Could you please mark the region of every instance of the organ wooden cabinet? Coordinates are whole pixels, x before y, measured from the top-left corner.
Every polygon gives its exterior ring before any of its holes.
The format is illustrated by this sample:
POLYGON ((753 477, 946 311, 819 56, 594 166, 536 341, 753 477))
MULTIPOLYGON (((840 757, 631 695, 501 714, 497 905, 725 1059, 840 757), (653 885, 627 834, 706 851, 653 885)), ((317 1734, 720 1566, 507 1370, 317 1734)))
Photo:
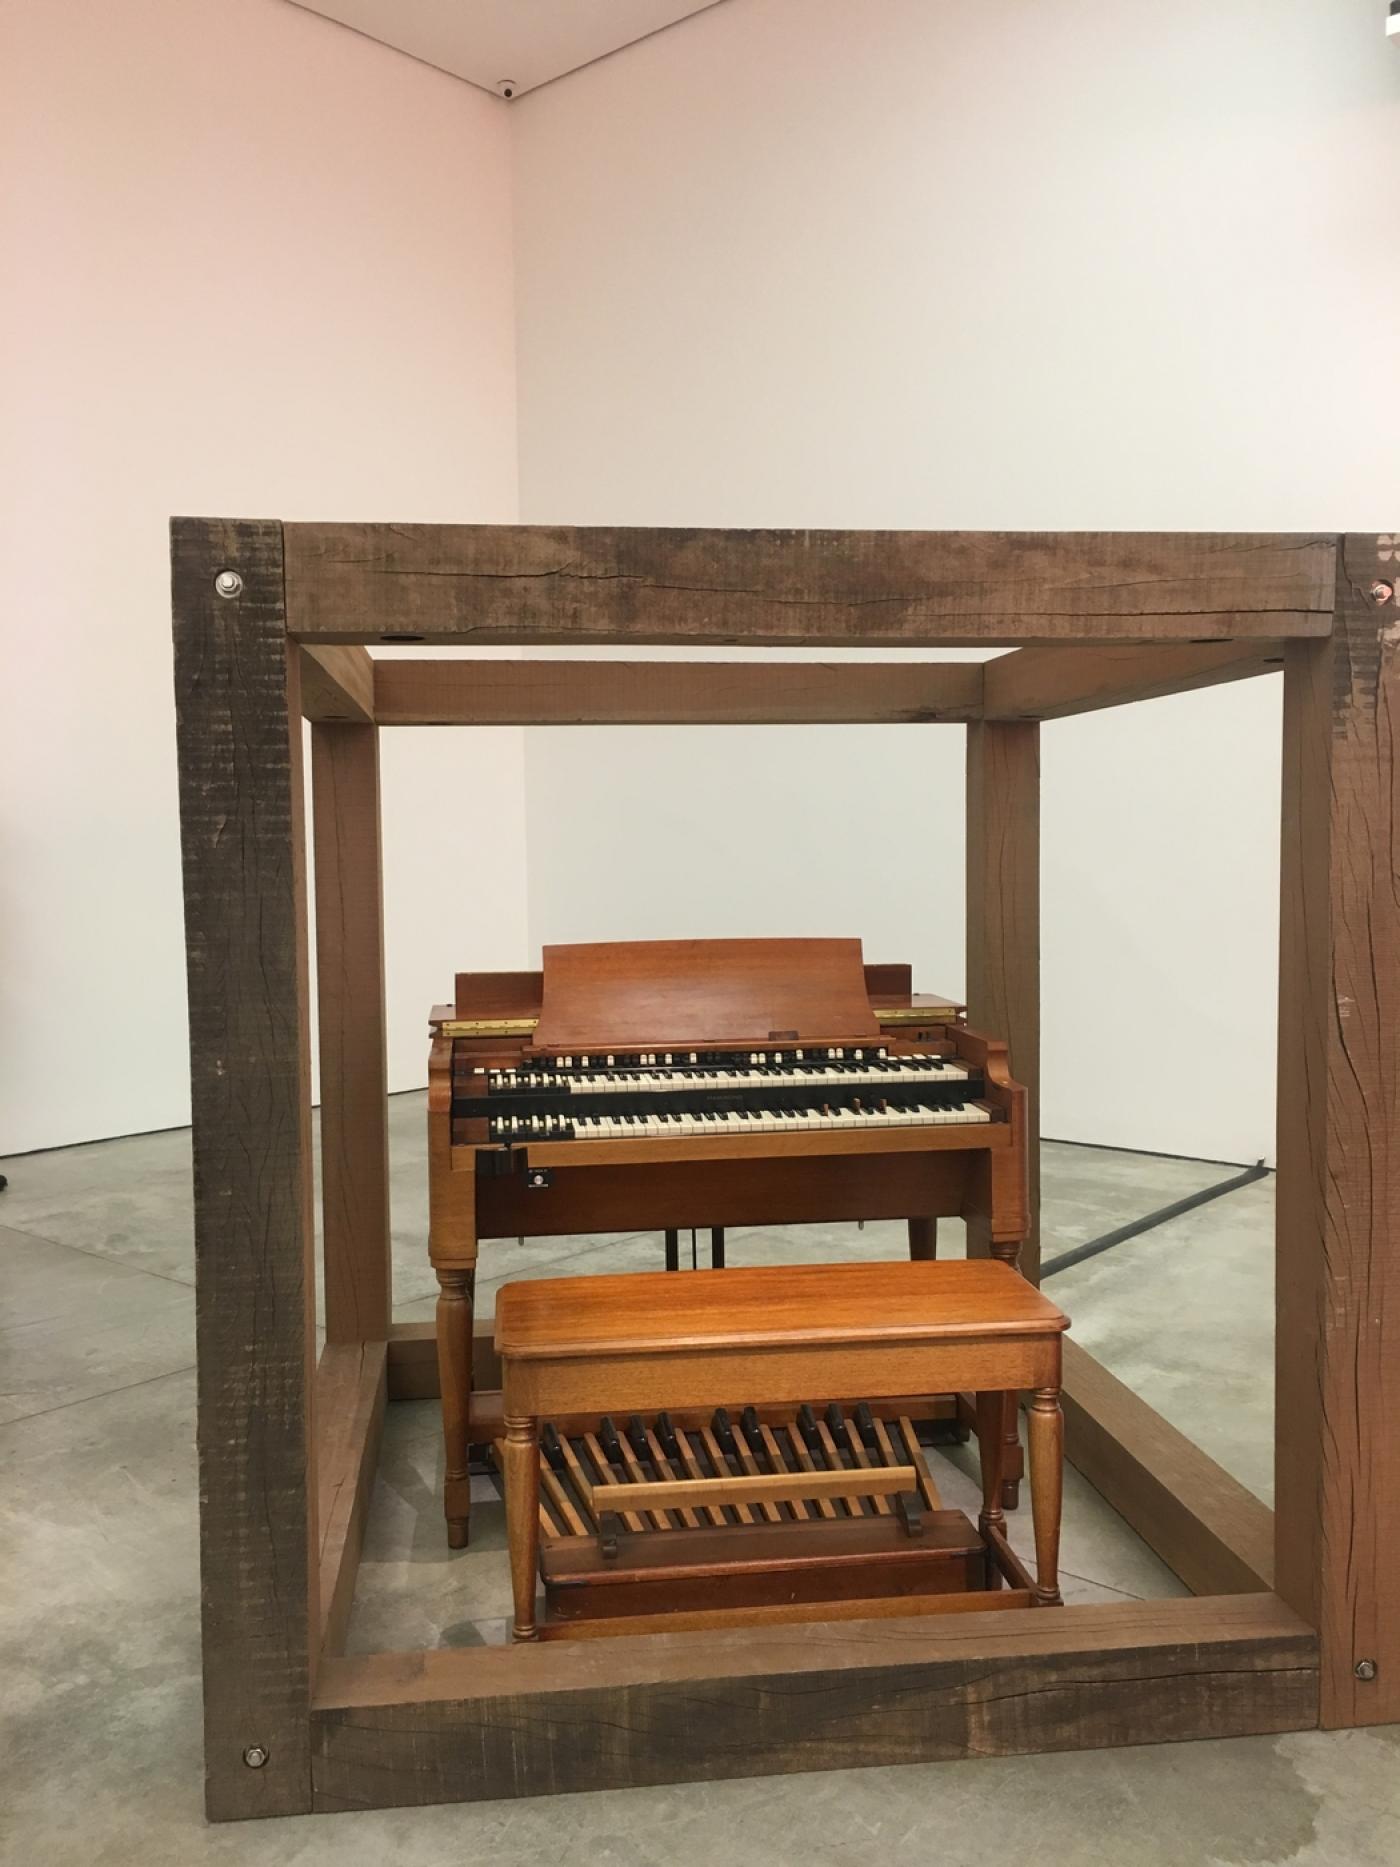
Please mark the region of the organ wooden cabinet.
MULTIPOLYGON (((914 996, 908 965, 867 965, 855 939, 663 941, 546 947, 541 972, 459 974, 454 1003, 433 1013, 429 1095, 430 1253, 440 1286, 437 1327, 446 1452, 445 1506, 450 1544, 466 1544, 469 1521, 468 1449, 497 1431, 499 1398, 472 1392, 472 1309, 475 1266, 481 1241, 589 1233, 895 1219, 908 1221, 911 1257, 933 1257, 939 1216, 966 1219, 970 1254, 1015 1262, 1028 1226, 1025 1092, 1012 1078, 1005 1044, 968 1028, 955 1002, 914 996)), ((917 1411, 923 1424, 975 1425, 974 1410, 957 1396, 928 1396, 917 1411)), ((1008 1503, 1015 1505, 1021 1455, 1010 1408, 999 1415, 1008 1503)), ((556 1458, 593 1432, 601 1421, 569 1421, 549 1444, 556 1458)), ((785 1455, 801 1459, 796 1439, 782 1438, 785 1455)))

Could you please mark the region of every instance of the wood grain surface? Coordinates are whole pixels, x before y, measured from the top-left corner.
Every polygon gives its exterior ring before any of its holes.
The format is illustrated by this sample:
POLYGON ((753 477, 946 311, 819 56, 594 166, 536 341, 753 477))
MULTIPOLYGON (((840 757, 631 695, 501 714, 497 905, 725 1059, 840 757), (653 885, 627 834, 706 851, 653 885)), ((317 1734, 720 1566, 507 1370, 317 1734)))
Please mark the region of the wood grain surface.
POLYGON ((1332 610, 1335 538, 1321 535, 690 530, 661 528, 301 523, 286 526, 288 624, 295 638, 321 642, 425 641, 533 644, 578 642, 900 645, 1271 638, 1327 634, 1332 610))
POLYGON ((325 1328, 330 1342, 385 1340, 391 1313, 391 1278, 382 864, 377 731, 373 726, 319 723, 311 730, 321 1111, 325 1328))
POLYGON ((1394 538, 1369 534, 1344 538, 1333 640, 1287 651, 1285 686, 1280 1036, 1276 1397, 1276 1587, 1320 1633, 1323 1723, 1349 1725, 1400 1720, 1400 1455, 1400 1068, 1400 831, 1397 725, 1400 721, 1400 612, 1394 538))
MULTIPOLYGON (((968 1018, 977 1030, 993 1033, 1008 1047, 1010 1070, 1025 1092, 1024 1135, 1028 1221, 1018 1260, 1023 1274, 1034 1283, 1039 1278, 1040 1143, 1039 1112, 1040 1044, 1040 761, 1038 724, 989 722, 968 726, 966 756, 966 938, 968 1018)), ((969 1250, 981 1255, 991 1248, 985 1216, 969 1224, 969 1250)))
POLYGON ((982 694, 982 667, 967 662, 844 663, 654 661, 624 662, 394 659, 374 663, 374 714, 381 725, 473 725, 628 723, 683 724, 918 723, 966 720, 979 712, 982 694))
POLYGON ((1295 1615, 1265 1596, 1131 1603, 1036 1612, 943 1615, 769 1629, 681 1632, 625 1639, 369 1656, 330 1661, 322 1673, 314 1716, 316 1808, 327 1810, 568 1792, 573 1790, 1271 1732, 1309 1727, 1316 1719, 1316 1641, 1295 1615))
POLYGON ((990 719, 1052 719, 1282 671, 1283 642, 1252 639, 1238 642, 1110 645, 1081 649, 1026 647, 983 664, 983 716, 990 719))
POLYGON ((721 1278, 708 1271, 637 1273, 622 1278, 584 1277, 521 1280, 506 1285, 498 1292, 495 1337, 502 1359, 526 1360, 535 1355, 609 1355, 635 1348, 658 1353, 720 1346, 881 1341, 917 1342, 953 1334, 1014 1336, 1067 1327, 1065 1313, 1007 1266, 994 1260, 803 1264, 731 1268, 721 1278))
POLYGON ((284 628, 281 528, 273 523, 176 520, 171 527, 175 680, 191 1048, 206 1805, 212 1819, 297 1813, 310 1807, 308 1705, 314 1644, 318 1638, 316 1505, 307 1483, 312 1464, 313 1286, 301 726, 295 652, 290 658, 284 628), (226 600, 215 591, 215 576, 227 568, 242 577, 241 594, 226 600), (243 1753, 254 1745, 268 1752, 266 1767, 248 1768, 243 1753))

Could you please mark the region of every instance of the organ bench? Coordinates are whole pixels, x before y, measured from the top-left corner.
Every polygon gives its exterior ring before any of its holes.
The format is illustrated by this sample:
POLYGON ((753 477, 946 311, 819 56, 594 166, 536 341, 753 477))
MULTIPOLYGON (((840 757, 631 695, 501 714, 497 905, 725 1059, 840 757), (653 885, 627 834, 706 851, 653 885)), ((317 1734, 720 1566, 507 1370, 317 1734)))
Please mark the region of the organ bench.
MULTIPOLYGON (((540 1422, 593 1409, 628 1410, 793 1404, 814 1393, 839 1404, 869 1393, 894 1396, 969 1389, 983 1400, 1029 1388, 1028 1440, 1037 1572, 1029 1588, 1017 1591, 1013 1605, 1057 1606, 1062 1446, 1059 1394, 1064 1313, 1007 1265, 991 1261, 911 1262, 742 1268, 718 1277, 706 1272, 519 1281, 504 1287, 497 1298, 496 1341, 502 1366, 507 1523, 517 1641, 586 1630, 563 1623, 539 1627, 536 1608, 541 1516, 540 1422)), ((682 1509, 720 1511, 770 1503, 847 1496, 855 1489, 908 1496, 919 1482, 914 1465, 898 1463, 849 1477, 806 1471, 781 1478, 737 1473, 726 1459, 712 1476, 630 1485, 606 1470, 591 1496, 596 1517, 682 1509)), ((983 1489, 979 1531, 993 1554, 1005 1550, 1001 1496, 1003 1435, 991 1430, 979 1436, 983 1489)), ((725 1606, 723 1576, 713 1575, 711 1605, 655 1624, 666 1628, 754 1624, 790 1616, 786 1604, 725 1606)), ((897 1598, 900 1613, 1002 1605, 995 1594, 942 1591, 897 1598)), ((805 1604, 797 1616, 818 1619, 882 1612, 882 1603, 846 1597, 836 1607, 805 1604)), ((637 1622, 613 1619, 593 1623, 592 1632, 641 1632, 637 1622)), ((773 1524, 779 1536, 802 1533, 802 1523, 773 1524)))

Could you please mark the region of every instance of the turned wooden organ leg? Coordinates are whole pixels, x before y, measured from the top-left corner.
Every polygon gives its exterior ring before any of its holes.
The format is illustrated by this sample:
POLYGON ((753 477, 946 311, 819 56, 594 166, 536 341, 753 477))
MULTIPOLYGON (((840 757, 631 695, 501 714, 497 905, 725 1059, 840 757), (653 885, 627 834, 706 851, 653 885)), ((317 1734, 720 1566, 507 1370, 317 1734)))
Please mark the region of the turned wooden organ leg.
POLYGON ((436 1311, 436 1327, 445 1451, 444 1501, 449 1548, 463 1548, 468 1543, 470 1508, 469 1444, 474 1270, 439 1267, 437 1273, 440 1288, 436 1311))

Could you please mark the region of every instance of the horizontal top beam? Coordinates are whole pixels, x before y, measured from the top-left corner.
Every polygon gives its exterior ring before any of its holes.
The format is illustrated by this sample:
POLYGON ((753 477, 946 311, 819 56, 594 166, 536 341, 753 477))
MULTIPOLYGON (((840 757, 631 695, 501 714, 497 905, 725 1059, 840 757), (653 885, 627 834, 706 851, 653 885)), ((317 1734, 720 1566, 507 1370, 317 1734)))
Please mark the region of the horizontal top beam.
POLYGON ((811 662, 717 661, 448 660, 380 660, 374 663, 374 713, 378 725, 794 724, 961 721, 976 717, 982 702, 982 664, 970 662, 811 662))
POLYGON ((1049 720, 1281 671, 1284 643, 1262 638, 1243 641, 1210 643, 1109 645, 1076 649, 1028 647, 984 663, 983 718, 1049 720))
POLYGON ((436 643, 626 643, 904 646, 1221 640, 1326 635, 1331 629, 1337 540, 1331 535, 697 530, 672 528, 314 524, 284 526, 288 631, 303 642, 348 644, 408 639, 436 643))

